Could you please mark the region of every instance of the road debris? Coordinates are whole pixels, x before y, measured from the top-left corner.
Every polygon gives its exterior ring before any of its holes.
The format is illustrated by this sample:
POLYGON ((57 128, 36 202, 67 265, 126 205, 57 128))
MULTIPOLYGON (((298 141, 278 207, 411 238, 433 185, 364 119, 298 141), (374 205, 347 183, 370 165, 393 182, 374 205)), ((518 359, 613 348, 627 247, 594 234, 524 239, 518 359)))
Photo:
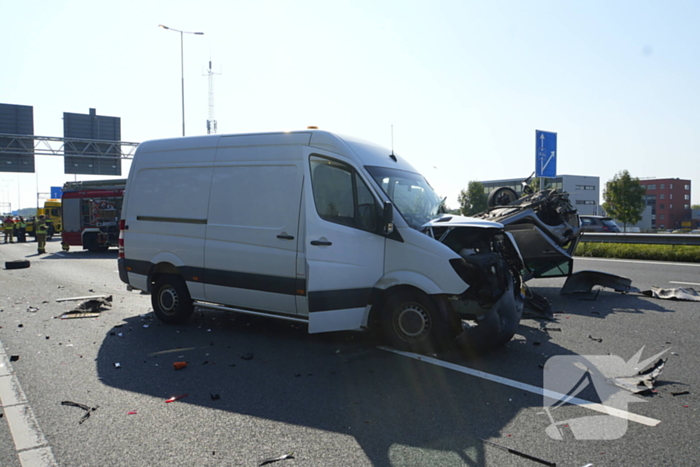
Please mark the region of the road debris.
POLYGON ((257 466, 259 467, 279 461, 287 459, 294 459, 293 452, 290 453, 286 454, 285 454, 278 457, 265 459, 257 466))
POLYGON ((117 362, 115 364, 114 362, 114 367, 118 369, 122 368, 121 367, 121 364, 117 362))
POLYGON ((188 394, 180 394, 182 395, 174 396, 164 401, 167 403, 170 403, 179 400, 188 396, 188 394))
POLYGON ((26 311, 31 313, 35 313, 39 311, 39 308, 37 307, 29 306, 26 311))
POLYGON ((597 342, 602 343, 603 339, 602 338, 598 338, 594 337, 593 336, 589 334, 588 337, 590 339, 597 342))
POLYGON ((220 400, 220 398, 221 398, 219 394, 212 394, 210 393, 211 400, 220 400))
POLYGON ((643 294, 655 298, 662 299, 686 301, 700 301, 700 294, 692 288, 676 288, 668 289, 653 287, 649 290, 640 292, 643 294))
POLYGON ((90 407, 86 405, 70 401, 62 401, 60 405, 68 406, 72 406, 80 408, 85 410, 85 414, 81 418, 78 423, 81 424, 90 417, 91 413, 95 411, 100 406, 90 407))
POLYGON ((254 358, 254 354, 252 353, 247 353, 240 357, 244 360, 252 360, 254 358))
POLYGON ((560 294, 587 293, 591 293, 593 287, 597 285, 604 287, 611 288, 616 291, 624 293, 633 292, 642 292, 631 285, 632 281, 628 278, 598 271, 591 271, 587 270, 574 273, 568 276, 563 287, 560 291, 560 294))
POLYGON ((178 361, 180 362, 175 362, 173 363, 173 367, 175 370, 179 370, 184 368, 187 366, 187 362, 185 361, 178 361))
MULTIPOLYGON (((100 317, 100 312, 112 306, 112 295, 106 296, 93 297, 83 302, 68 312, 57 316, 57 318, 64 319, 89 318, 100 317)), ((73 300, 73 299, 60 299, 56 301, 64 301, 73 300)), ((76 297, 75 299, 81 299, 87 297, 76 297)))
POLYGON ((56 299, 56 302, 75 301, 84 300, 88 300, 86 301, 92 300, 103 299, 110 302, 113 300, 112 295, 97 295, 95 296, 86 296, 76 297, 62 298, 56 299))
POLYGON ((516 455, 539 463, 548 466, 552 467, 556 467, 556 463, 535 457, 517 450, 503 446, 481 438, 477 438, 482 442, 516 455))
POLYGON ((671 392, 671 395, 675 397, 676 396, 687 395, 691 393, 688 391, 681 391, 679 392, 671 392))
POLYGON ((138 414, 137 411, 130 411, 126 413, 129 415, 136 415, 138 414))
POLYGON ((613 379, 614 384, 633 393, 641 393, 653 390, 655 382, 663 370, 667 359, 659 359, 653 366, 646 370, 638 372, 637 375, 626 377, 619 377, 613 379))
POLYGON ((19 360, 20 356, 18 355, 13 355, 11 356, 10 357, 10 362, 15 362, 19 360))

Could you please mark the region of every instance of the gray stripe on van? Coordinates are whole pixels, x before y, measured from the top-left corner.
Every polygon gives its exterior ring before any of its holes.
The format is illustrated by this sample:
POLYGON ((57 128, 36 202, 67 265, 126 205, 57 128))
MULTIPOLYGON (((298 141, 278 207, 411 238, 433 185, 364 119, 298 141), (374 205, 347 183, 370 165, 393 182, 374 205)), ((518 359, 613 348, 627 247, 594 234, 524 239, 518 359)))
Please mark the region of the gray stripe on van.
POLYGON ((208 220, 206 219, 180 218, 170 217, 148 216, 137 216, 136 220, 143 221, 162 222, 175 223, 198 224, 207 224, 208 220))

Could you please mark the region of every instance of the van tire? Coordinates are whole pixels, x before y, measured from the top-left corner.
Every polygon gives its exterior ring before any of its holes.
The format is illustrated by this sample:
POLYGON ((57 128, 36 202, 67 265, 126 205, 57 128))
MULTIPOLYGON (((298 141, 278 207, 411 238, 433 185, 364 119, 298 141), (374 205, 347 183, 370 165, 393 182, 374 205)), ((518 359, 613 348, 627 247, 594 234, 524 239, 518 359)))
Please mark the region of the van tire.
POLYGON ((156 280, 151 294, 152 306, 157 317, 163 322, 167 324, 180 324, 189 320, 193 313, 194 309, 193 303, 187 287, 185 283, 180 276, 172 275, 161 275, 156 280))
POLYGON ((380 326, 384 336, 390 345, 398 349, 421 353, 430 353, 438 351, 447 346, 454 338, 451 332, 451 320, 442 314, 432 299, 421 292, 410 290, 403 290, 389 296, 382 306, 380 317, 380 326))
POLYGON ((30 261, 28 260, 15 260, 11 261, 6 261, 5 264, 5 269, 9 270, 12 269, 21 269, 30 267, 30 261))

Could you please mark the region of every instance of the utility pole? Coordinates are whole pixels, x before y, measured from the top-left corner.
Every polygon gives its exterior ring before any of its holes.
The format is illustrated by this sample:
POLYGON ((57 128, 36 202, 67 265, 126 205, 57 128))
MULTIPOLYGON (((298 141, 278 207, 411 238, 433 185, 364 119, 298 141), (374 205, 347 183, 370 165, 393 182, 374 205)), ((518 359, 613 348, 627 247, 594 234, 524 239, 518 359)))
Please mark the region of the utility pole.
POLYGON ((209 96, 208 97, 208 109, 207 130, 207 134, 217 134, 217 122, 214 117, 214 102, 213 79, 214 74, 222 74, 213 72, 212 67, 212 62, 210 59, 209 63, 209 67, 207 71, 208 81, 209 96))

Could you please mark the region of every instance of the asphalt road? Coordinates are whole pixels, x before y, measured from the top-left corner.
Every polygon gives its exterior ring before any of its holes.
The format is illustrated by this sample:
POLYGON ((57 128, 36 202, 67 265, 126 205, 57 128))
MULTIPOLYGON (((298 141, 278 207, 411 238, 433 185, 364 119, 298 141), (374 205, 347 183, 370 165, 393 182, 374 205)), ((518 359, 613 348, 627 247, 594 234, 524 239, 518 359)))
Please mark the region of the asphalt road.
MULTIPOLYGON (((0 271, 0 395, 4 416, 0 421, 0 466, 257 466, 266 459, 293 452, 293 457, 271 464, 277 466, 535 466, 543 464, 481 441, 486 440, 560 466, 581 467, 585 465, 699 466, 698 428, 700 374, 697 335, 700 328, 699 303, 657 300, 637 294, 618 294, 607 289, 583 296, 560 296, 562 278, 530 281, 533 290, 551 299, 556 320, 524 319, 514 340, 502 349, 477 357, 454 352, 429 359, 391 352, 366 333, 308 334, 303 326, 218 312, 197 312, 193 321, 181 326, 162 325, 152 316, 149 296, 127 291, 117 276, 116 253, 61 252, 58 240, 48 243, 48 255, 34 256, 35 244, 0 245, 0 261, 28 258, 31 268, 0 271), (652 393, 622 406, 621 417, 606 416, 578 404, 544 408, 540 388, 562 379, 550 371, 551 357, 567 361, 581 355, 628 361, 642 348, 642 360, 665 350, 666 366, 652 393), (79 302, 55 302, 59 298, 111 294, 114 304, 97 318, 55 319, 79 302), (82 408, 62 405, 63 400, 97 407, 81 425, 82 408), (186 369, 174 370, 172 363, 188 361, 186 369), (574 430, 587 426, 588 440, 574 430), (167 398, 185 395, 176 402, 166 403, 167 398)), ((700 266, 643 262, 576 259, 576 268, 598 270, 630 277, 635 287, 700 287, 700 266)), ((590 385, 576 397, 599 403, 598 386, 590 385)))

